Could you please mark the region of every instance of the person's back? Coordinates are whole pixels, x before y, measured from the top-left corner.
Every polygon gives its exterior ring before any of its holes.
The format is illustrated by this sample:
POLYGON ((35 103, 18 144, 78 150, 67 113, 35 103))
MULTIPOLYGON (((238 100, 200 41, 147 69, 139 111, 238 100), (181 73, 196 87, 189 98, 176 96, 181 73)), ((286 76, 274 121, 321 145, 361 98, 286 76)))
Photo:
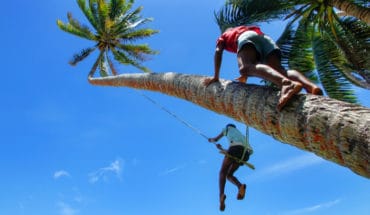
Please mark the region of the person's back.
POLYGON ((239 26, 239 27, 231 28, 226 29, 226 30, 217 40, 216 44, 223 43, 224 43, 224 46, 225 50, 226 50, 233 53, 237 53, 238 49, 238 39, 240 35, 247 31, 253 31, 257 33, 258 34, 262 35, 263 33, 258 26, 239 26))

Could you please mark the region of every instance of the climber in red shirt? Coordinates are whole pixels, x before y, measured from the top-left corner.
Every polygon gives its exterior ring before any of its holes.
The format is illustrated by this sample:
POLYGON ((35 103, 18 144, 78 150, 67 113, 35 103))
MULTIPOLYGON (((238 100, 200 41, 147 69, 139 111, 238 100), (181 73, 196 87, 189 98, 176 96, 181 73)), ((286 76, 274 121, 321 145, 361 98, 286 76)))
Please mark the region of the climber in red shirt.
POLYGON ((321 89, 296 70, 285 70, 281 63, 281 52, 279 48, 273 40, 262 32, 258 26, 241 26, 227 29, 217 40, 216 49, 214 57, 214 77, 210 79, 206 79, 204 82, 207 86, 214 82, 219 81, 219 76, 222 59, 223 50, 225 49, 230 52, 237 54, 237 58, 240 75, 236 80, 245 83, 250 75, 261 78, 276 84, 281 90, 280 96, 277 108, 280 111, 293 95, 297 94, 303 88, 309 93, 317 95, 322 95, 323 93, 321 89))

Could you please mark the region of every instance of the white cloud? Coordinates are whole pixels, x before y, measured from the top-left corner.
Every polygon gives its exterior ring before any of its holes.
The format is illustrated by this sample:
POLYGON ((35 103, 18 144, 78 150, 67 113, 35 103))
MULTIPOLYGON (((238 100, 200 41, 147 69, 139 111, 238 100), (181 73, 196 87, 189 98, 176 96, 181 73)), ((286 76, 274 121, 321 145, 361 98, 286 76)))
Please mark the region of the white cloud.
POLYGON ((53 176, 55 178, 53 179, 58 179, 62 177, 70 177, 70 175, 67 171, 63 170, 58 170, 60 171, 56 171, 53 176))
POLYGON ((75 209, 71 207, 71 206, 64 202, 58 202, 57 207, 58 205, 59 210, 59 214, 62 215, 76 215, 78 212, 79 211, 75 209))
POLYGON ((328 202, 326 202, 311 206, 303 208, 290 211, 288 211, 281 214, 283 215, 291 215, 306 214, 314 212, 321 209, 333 207, 335 205, 341 202, 341 200, 339 199, 336 200, 328 202))
POLYGON ((109 166, 101 168, 89 174, 89 179, 90 183, 95 183, 102 179, 104 180, 108 180, 109 175, 112 174, 116 176, 117 178, 121 179, 122 167, 123 164, 121 159, 116 159, 116 160, 109 165, 109 166))
POLYGON ((161 176, 170 174, 178 171, 186 167, 185 163, 184 165, 179 166, 169 169, 166 170, 160 173, 161 176))
POLYGON ((258 171, 256 174, 252 175, 252 178, 257 178, 269 176, 269 177, 274 176, 278 176, 300 170, 311 166, 320 164, 321 163, 325 161, 321 158, 313 154, 306 154, 300 156, 294 157, 289 159, 275 164, 271 166, 264 169, 258 171))
POLYGON ((290 172, 305 168, 309 166, 310 166, 323 162, 324 160, 312 154, 307 154, 301 156, 295 157, 290 159, 276 164, 266 169, 265 171, 270 174, 277 174, 275 173, 281 174, 290 172))

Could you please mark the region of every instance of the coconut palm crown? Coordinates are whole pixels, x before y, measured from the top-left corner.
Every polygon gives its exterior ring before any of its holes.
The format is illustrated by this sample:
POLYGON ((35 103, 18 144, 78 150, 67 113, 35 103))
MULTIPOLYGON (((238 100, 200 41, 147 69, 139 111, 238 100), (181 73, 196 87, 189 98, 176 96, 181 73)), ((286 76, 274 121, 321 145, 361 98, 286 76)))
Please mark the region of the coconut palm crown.
POLYGON ((139 7, 132 11, 134 0, 88 0, 77 0, 79 7, 95 31, 94 33, 88 26, 81 24, 78 20, 74 19, 71 13, 67 13, 68 23, 64 23, 60 20, 57 20, 57 24, 60 29, 64 31, 80 37, 86 39, 96 42, 94 46, 86 48, 74 55, 72 59, 69 63, 75 65, 86 58, 95 50, 99 50, 99 55, 89 73, 89 77, 93 77, 98 68, 101 76, 117 75, 117 71, 114 66, 112 58, 125 65, 131 65, 145 72, 150 72, 150 70, 142 65, 149 55, 157 54, 157 52, 151 49, 148 44, 133 44, 136 40, 150 37, 159 31, 147 28, 137 28, 140 26, 153 20, 150 18, 142 18, 140 13, 144 7, 139 7))

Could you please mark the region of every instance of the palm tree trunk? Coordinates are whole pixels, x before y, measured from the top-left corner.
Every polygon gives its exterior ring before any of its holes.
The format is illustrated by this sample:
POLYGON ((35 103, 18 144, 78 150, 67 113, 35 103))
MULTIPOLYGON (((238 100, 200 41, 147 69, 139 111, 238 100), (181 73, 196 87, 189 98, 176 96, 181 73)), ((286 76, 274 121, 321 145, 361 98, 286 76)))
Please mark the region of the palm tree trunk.
POLYGON ((369 159, 370 131, 370 109, 357 105, 347 103, 321 96, 309 95, 296 95, 279 113, 276 109, 279 91, 264 86, 250 85, 222 80, 207 87, 203 83, 205 77, 174 73, 147 73, 145 74, 125 74, 113 77, 97 78, 89 78, 89 82, 94 85, 107 86, 123 86, 159 92, 187 100, 215 112, 226 115, 236 120, 253 127, 266 134, 271 136, 280 141, 314 153, 319 156, 351 169, 355 173, 370 179, 369 159))
POLYGON ((340 10, 345 12, 348 15, 353 16, 367 23, 368 24, 370 24, 370 9, 365 7, 362 7, 360 6, 345 0, 329 0, 328 3, 330 5, 340 10))

